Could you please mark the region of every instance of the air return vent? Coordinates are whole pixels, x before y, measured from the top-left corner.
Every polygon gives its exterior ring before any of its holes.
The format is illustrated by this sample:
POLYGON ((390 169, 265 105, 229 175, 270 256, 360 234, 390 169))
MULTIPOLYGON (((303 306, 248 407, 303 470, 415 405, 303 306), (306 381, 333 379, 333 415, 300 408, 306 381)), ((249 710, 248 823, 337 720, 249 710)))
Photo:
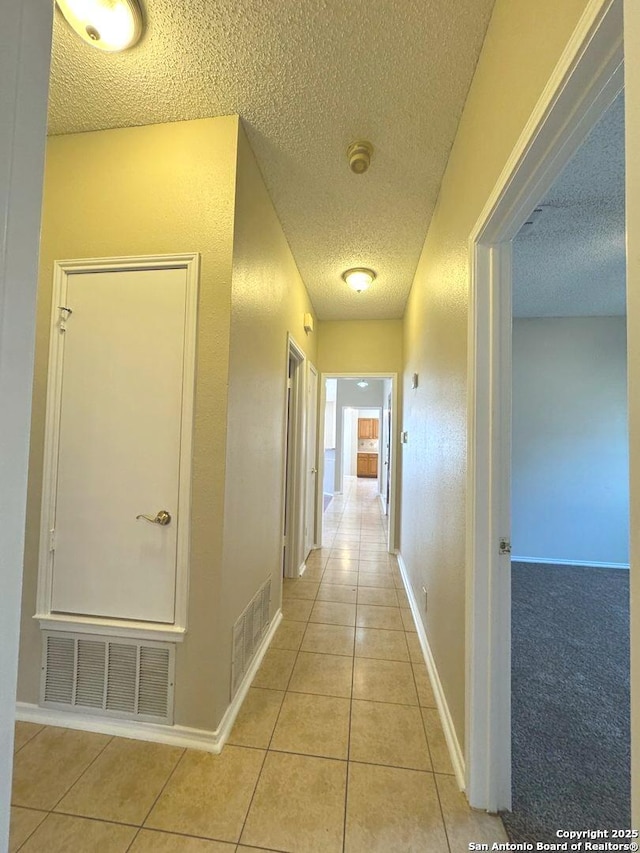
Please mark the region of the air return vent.
POLYGON ((170 644, 146 642, 81 634, 53 632, 44 634, 41 698, 42 706, 63 708, 72 711, 171 724, 173 717, 173 700, 174 646, 170 644))
POLYGON ((260 588, 249 603, 234 625, 233 630, 232 669, 231 698, 234 697, 242 681, 269 626, 270 601, 271 597, 271 577, 260 588))

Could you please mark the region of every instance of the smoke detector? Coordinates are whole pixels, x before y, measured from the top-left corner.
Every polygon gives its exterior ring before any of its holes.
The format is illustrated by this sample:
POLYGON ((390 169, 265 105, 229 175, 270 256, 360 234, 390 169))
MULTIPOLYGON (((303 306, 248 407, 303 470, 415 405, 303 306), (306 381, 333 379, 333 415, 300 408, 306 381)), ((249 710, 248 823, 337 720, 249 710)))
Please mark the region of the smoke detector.
POLYGON ((373 152, 373 146, 368 141, 356 141, 349 146, 347 153, 350 169, 356 174, 362 174, 368 170, 373 152))

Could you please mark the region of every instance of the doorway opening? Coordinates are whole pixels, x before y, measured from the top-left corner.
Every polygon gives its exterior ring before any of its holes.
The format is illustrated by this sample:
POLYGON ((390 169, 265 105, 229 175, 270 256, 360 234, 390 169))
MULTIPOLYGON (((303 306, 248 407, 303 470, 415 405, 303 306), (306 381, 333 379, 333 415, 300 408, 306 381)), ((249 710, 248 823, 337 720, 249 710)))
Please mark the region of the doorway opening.
POLYGON ((629 826, 629 491, 626 326, 624 169, 624 98, 619 94, 526 221, 513 241, 513 275, 511 477, 511 590, 512 810, 502 816, 511 841, 553 841, 558 826, 629 826))
POLYGON ((396 545, 395 481, 397 446, 396 410, 397 374, 367 373, 363 374, 321 374, 321 431, 319 447, 318 507, 324 508, 319 514, 318 542, 324 545, 323 534, 327 515, 335 505, 334 496, 342 497, 359 483, 368 483, 379 501, 386 531, 388 552, 394 552, 396 545))
POLYGON ((375 480, 377 488, 377 493, 380 497, 380 425, 382 417, 382 408, 373 407, 359 408, 344 406, 343 411, 342 436, 342 486, 340 492, 346 492, 345 483, 346 478, 369 479, 375 480))
POLYGON ((471 271, 471 295, 469 321, 469 434, 467 562, 469 601, 467 612, 466 785, 470 805, 490 811, 511 809, 511 590, 510 586, 511 516, 511 402, 512 240, 602 115, 620 93, 623 85, 622 2, 616 0, 594 7, 582 19, 571 46, 558 65, 470 237, 471 271))

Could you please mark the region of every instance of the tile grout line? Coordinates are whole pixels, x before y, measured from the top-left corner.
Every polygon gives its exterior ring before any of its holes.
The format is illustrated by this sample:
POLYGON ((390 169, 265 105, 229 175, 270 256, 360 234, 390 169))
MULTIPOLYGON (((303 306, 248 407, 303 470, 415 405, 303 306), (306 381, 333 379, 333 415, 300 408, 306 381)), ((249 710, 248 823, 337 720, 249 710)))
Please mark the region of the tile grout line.
MULTIPOLYGON (((38 735, 43 731, 46 726, 42 725, 39 730, 34 733, 23 743, 16 749, 14 745, 13 758, 15 761, 15 756, 20 752, 38 735)), ((15 733, 14 735, 14 743, 15 745, 15 733)))
MULTIPOLYGON (((269 752, 268 748, 264 750, 263 759, 259 770, 247 808, 237 840, 235 843, 237 848, 240 844, 246 825, 255 797, 269 752)), ((282 705, 281 705, 279 713, 281 712, 282 705)))
MULTIPOLYGON (((289 687, 300 654, 301 648, 309 623, 308 619, 305 624, 306 626, 299 647, 296 651, 294 661, 283 693, 283 697, 276 718, 266 749, 264 751, 263 759, 242 824, 236 844, 238 847, 242 842, 242 837, 245 830, 248 819, 268 756, 270 752, 275 752, 275 750, 271 750, 271 745, 280 718, 287 694, 294 691, 289 691, 289 687)), ((317 594, 312 600, 314 606, 317 599, 317 594)), ((326 571, 323 569, 322 574, 326 571)))
POLYGON ((342 849, 343 853, 346 851, 349 795, 349 784, 351 760, 351 737, 353 714, 356 654, 357 622, 357 604, 359 585, 359 560, 358 562, 358 584, 356 590, 356 607, 353 652, 351 672, 351 684, 349 708, 348 733, 347 746, 347 760, 345 784, 344 812, 343 823, 343 840, 342 849))
POLYGON ((436 796, 437 797, 445 838, 449 851, 449 853, 453 853, 450 840, 443 808, 439 790, 437 782, 435 770, 433 772, 433 778, 436 796))
MULTIPOLYGON (((114 739, 114 736, 109 736, 107 742, 103 747, 94 757, 74 781, 69 786, 49 811, 49 813, 55 813, 55 810, 60 803, 67 795, 75 785, 79 783, 83 777, 87 772, 104 752, 114 739)), ((54 728, 52 727, 46 726, 45 728, 54 728)))
POLYGON ((130 850, 133 844, 142 830, 145 828, 145 824, 156 805, 167 787, 167 786, 185 757, 187 753, 187 748, 183 749, 174 766, 168 775, 158 794, 144 817, 128 849, 126 850, 130 850))

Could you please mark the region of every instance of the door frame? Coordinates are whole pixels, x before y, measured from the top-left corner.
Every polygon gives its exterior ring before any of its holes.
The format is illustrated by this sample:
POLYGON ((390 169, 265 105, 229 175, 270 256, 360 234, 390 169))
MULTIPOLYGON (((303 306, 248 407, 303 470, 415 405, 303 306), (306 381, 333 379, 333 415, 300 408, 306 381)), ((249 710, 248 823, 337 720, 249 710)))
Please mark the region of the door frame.
POLYGON ((199 255, 195 253, 54 261, 47 387, 38 577, 37 612, 33 618, 39 621, 41 628, 132 637, 141 636, 151 639, 180 641, 187 628, 190 537, 193 419, 195 395, 197 316, 199 268, 199 255), (55 515, 57 485, 60 414, 64 359, 64 317, 59 307, 66 305, 67 282, 70 276, 99 272, 119 272, 163 269, 184 269, 186 273, 185 333, 183 371, 183 388, 181 409, 180 468, 177 507, 178 524, 176 550, 175 622, 171 624, 91 616, 87 617, 53 613, 51 609, 53 566, 49 541, 55 515))
POLYGON ((306 458, 306 355, 290 333, 287 333, 287 354, 285 380, 284 456, 282 529, 284 556, 283 576, 287 578, 298 578, 304 569, 304 528, 306 497, 306 479, 304 475, 306 458), (291 383, 291 398, 287 412, 287 396, 290 358, 295 362, 295 368, 291 383), (285 525, 289 526, 285 538, 285 525))
POLYGON ((541 199, 594 125, 623 87, 622 0, 591 0, 582 17, 469 237, 470 283, 468 334, 468 444, 466 560, 467 574, 466 653, 466 792, 471 806, 493 812, 511 807, 510 556, 499 552, 499 539, 510 537, 510 472, 511 292, 511 242, 536 203, 541 199))
POLYGON ((320 512, 319 508, 324 506, 322 490, 324 475, 324 416, 326 405, 326 379, 391 379, 392 410, 390 439, 392 465, 390 490, 391 498, 388 520, 388 539, 387 544, 389 553, 397 553, 396 520, 396 506, 398 451, 398 372, 366 372, 356 374, 349 372, 345 373, 327 372, 320 373, 320 410, 318 436, 318 486, 316 503, 318 519, 318 545, 322 548, 322 535, 324 511, 320 512))
MULTIPOLYGON (((359 413, 365 411, 370 412, 374 410, 378 412, 379 433, 378 466, 378 472, 375 480, 378 486, 378 498, 382 498, 380 490, 382 483, 382 466, 381 457, 382 425, 384 406, 352 406, 351 409, 358 414, 357 421, 359 418, 359 413)), ((342 434, 343 464, 344 462, 345 438, 345 413, 343 410, 342 429, 342 434)), ((342 477, 341 479, 342 491, 344 494, 344 483, 345 479, 344 464, 342 466, 342 477)), ((357 459, 356 461, 356 471, 357 469, 357 459)), ((372 480, 375 478, 366 478, 372 480)))
POLYGON ((385 514, 389 516, 390 510, 390 492, 391 484, 389 474, 389 469, 393 470, 391 456, 391 449, 392 445, 391 440, 392 428, 393 406, 392 394, 390 393, 387 400, 388 408, 385 415, 384 407, 382 416, 383 422, 387 419, 386 430, 384 422, 382 432, 383 436, 387 434, 387 449, 385 452, 385 460, 383 464, 387 465, 387 470, 385 494, 383 499, 385 514))
POLYGON ((308 359, 305 380, 306 419, 305 432, 305 480, 304 491, 305 495, 304 540, 304 560, 310 551, 317 547, 318 539, 318 492, 317 483, 319 470, 317 461, 318 443, 318 423, 319 419, 318 406, 319 397, 318 392, 320 378, 317 369, 308 359), (313 492, 313 509, 312 518, 308 519, 309 485, 309 478, 314 475, 312 469, 315 470, 316 483, 313 492), (315 408, 316 430, 315 442, 311 443, 309 434, 310 410, 311 404, 315 408), (315 373, 316 389, 315 400, 310 400, 311 377, 315 373))
POLYGON ((53 3, 5 3, 0 6, 0 111, 4 120, 0 123, 0 319, 0 494, 0 571, 2 590, 0 597, 0 793, 0 850, 8 849, 16 689, 20 624, 34 353, 39 236, 42 203, 46 132, 47 102, 53 14, 53 3))

